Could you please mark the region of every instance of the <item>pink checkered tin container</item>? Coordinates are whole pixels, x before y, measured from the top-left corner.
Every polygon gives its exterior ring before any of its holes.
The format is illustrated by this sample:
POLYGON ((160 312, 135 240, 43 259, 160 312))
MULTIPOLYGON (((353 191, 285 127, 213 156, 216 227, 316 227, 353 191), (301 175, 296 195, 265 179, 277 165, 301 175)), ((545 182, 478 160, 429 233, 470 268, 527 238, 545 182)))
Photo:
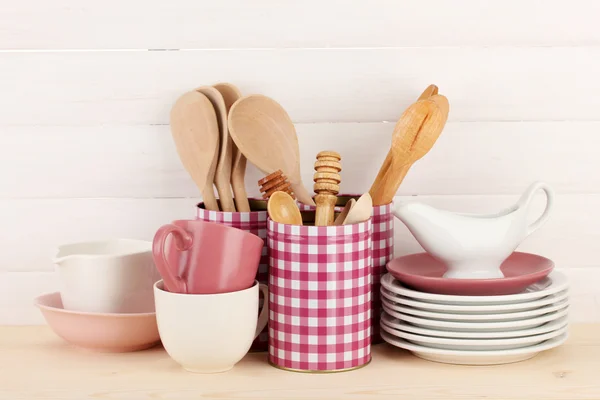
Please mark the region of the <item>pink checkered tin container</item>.
MULTIPOLYGON (((381 278, 386 272, 386 264, 393 259, 394 249, 394 220, 392 212, 392 204, 388 204, 374 207, 372 217, 372 273, 373 277, 372 294, 372 344, 378 344, 383 342, 380 335, 380 318, 382 311, 382 305, 380 297, 381 278)), ((341 211, 345 205, 347 201, 353 198, 357 200, 361 195, 353 195, 343 194, 338 196, 336 211, 341 211)), ((308 211, 315 210, 313 206, 299 204, 300 211, 308 211)))
MULTIPOLYGON (((206 210, 203 203, 199 203, 196 208, 197 212, 196 218, 201 220, 219 223, 246 231, 255 234, 264 240, 265 244, 263 248, 259 266, 256 278, 260 283, 268 284, 268 271, 269 267, 268 262, 267 231, 267 201, 260 199, 249 199, 251 212, 227 212, 206 210)), ((268 331, 266 326, 265 328, 254 341, 251 347, 250 351, 267 351, 268 345, 268 331)), ((260 307, 262 307, 262 298, 260 301, 260 307)))
POLYGON ((341 226, 303 226, 280 224, 268 219, 268 242, 270 258, 269 289, 269 361, 273 366, 287 370, 318 373, 346 371, 362 367, 371 361, 371 299, 372 293, 371 254, 371 220, 356 224, 341 226))

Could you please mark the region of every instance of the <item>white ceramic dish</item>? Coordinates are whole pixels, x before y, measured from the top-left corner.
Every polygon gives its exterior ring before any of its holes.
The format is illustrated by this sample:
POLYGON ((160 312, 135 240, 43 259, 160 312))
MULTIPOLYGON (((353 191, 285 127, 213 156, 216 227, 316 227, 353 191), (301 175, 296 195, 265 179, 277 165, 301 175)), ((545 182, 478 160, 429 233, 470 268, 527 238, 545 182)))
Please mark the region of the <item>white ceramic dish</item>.
POLYGON ((568 324, 568 317, 566 316, 560 318, 546 323, 536 328, 515 330, 511 331, 495 331, 469 332, 455 331, 439 329, 430 329, 414 326, 391 316, 384 312, 382 315, 382 321, 385 316, 385 324, 395 329, 422 335, 437 337, 452 338, 457 338, 490 339, 501 338, 522 337, 542 334, 557 330, 562 328, 568 324))
POLYGON ((563 334, 567 332, 569 326, 565 326, 557 330, 543 334, 524 337, 491 339, 471 339, 441 338, 422 335, 418 335, 395 329, 386 324, 385 315, 381 321, 381 329, 395 337, 404 339, 412 343, 427 347, 452 350, 484 351, 501 350, 507 350, 520 348, 535 345, 563 334))
POLYGON ((386 273, 381 280, 381 285, 391 292, 395 294, 423 301, 433 302, 438 304, 479 305, 505 304, 526 302, 560 292, 568 288, 568 280, 566 276, 558 271, 552 271, 548 277, 537 283, 528 287, 528 289, 522 293, 509 295, 491 296, 468 296, 450 295, 427 293, 414 290, 405 287, 390 274, 386 273))
POLYGON ((391 309, 395 311, 425 318, 453 321, 487 321, 491 322, 498 321, 521 320, 550 313, 564 308, 568 306, 568 298, 556 303, 541 307, 533 310, 521 311, 509 313, 471 314, 464 314, 444 313, 422 310, 412 307, 395 304, 382 297, 382 302, 391 309))
POLYGON ((439 329, 443 329, 455 331, 475 332, 484 331, 495 331, 500 332, 531 328, 537 327, 545 323, 562 317, 568 314, 568 307, 539 317, 532 318, 514 321, 488 322, 483 322, 475 321, 467 322, 447 321, 423 318, 413 316, 394 311, 384 304, 382 304, 384 311, 394 317, 420 327, 439 329))
POLYGON ((398 295, 397 295, 382 287, 381 290, 381 296, 395 303, 405 305, 419 309, 433 311, 448 313, 467 314, 484 314, 493 312, 497 314, 531 310, 550 304, 556 303, 568 297, 568 290, 564 290, 558 293, 547 296, 540 299, 522 303, 469 305, 441 304, 421 301, 398 295))
POLYGON ((492 351, 466 351, 438 349, 417 345, 400 338, 396 338, 384 331, 381 332, 382 339, 391 345, 411 351, 417 357, 431 361, 450 364, 473 365, 492 365, 513 363, 530 359, 539 353, 556 347, 563 344, 568 338, 568 333, 565 333, 560 336, 548 340, 542 343, 517 349, 492 351))
POLYGON ((466 214, 436 208, 426 204, 413 201, 407 202, 395 201, 392 208, 392 213, 403 222, 426 252, 446 264, 447 270, 443 277, 459 279, 495 279, 504 277, 500 265, 508 258, 524 239, 542 226, 547 221, 554 202, 554 192, 550 186, 543 182, 533 182, 514 205, 494 214, 466 214), (534 223, 528 223, 531 209, 530 204, 535 194, 541 190, 547 195, 546 207, 534 223))

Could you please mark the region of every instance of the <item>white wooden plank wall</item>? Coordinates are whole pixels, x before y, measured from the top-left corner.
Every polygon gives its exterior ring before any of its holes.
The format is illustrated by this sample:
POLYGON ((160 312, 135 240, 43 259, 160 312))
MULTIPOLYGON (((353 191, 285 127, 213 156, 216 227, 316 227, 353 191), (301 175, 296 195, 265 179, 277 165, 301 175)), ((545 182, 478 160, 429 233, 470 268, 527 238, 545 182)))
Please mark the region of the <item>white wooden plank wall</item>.
MULTIPOLYGON (((313 158, 320 149, 336 149, 343 155, 343 191, 354 193, 366 192, 387 151, 395 120, 429 83, 436 83, 451 102, 449 123, 434 149, 413 168, 397 194, 403 199, 418 199, 437 206, 460 211, 493 212, 512 204, 532 180, 546 180, 558 191, 557 203, 549 223, 524 242, 519 249, 549 256, 572 280, 573 321, 600 321, 600 262, 597 256, 600 227, 600 74, 600 2, 593 0, 516 0, 494 1, 464 0, 419 2, 392 0, 353 2, 338 0, 279 1, 275 0, 174 0, 166 2, 137 0, 32 0, 0 1, 0 214, 2 253, 0 260, 0 324, 35 324, 44 322, 31 301, 37 294, 58 288, 50 258, 59 243, 117 236, 150 239, 160 225, 176 218, 191 218, 200 196, 179 162, 169 133, 168 111, 179 94, 197 86, 230 80, 246 93, 263 93, 280 101, 297 124, 305 183, 311 181, 313 158)), ((397 222, 396 255, 422 251, 401 223, 397 222)), ((246 183, 250 192, 256 195, 259 172, 250 167, 246 183)))

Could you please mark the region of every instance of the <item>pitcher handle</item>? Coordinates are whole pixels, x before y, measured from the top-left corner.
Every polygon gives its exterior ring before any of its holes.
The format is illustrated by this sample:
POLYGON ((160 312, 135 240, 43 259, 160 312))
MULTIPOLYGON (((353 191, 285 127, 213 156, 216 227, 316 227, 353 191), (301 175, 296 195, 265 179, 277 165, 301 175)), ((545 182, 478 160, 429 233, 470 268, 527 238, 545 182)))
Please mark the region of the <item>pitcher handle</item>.
POLYGON ((259 289, 263 296, 263 305, 258 318, 257 326, 255 334, 254 339, 261 333, 267 324, 269 316, 268 309, 269 297, 268 286, 264 284, 260 283, 259 285, 259 289))
POLYGON ((528 226, 526 235, 528 236, 541 227, 547 220, 552 207, 554 203, 554 192, 552 188, 547 184, 543 182, 534 182, 522 196, 519 202, 519 207, 528 207, 532 199, 538 190, 544 190, 546 197, 546 206, 543 212, 537 220, 532 223, 528 226))
POLYGON ((152 250, 153 256, 156 266, 164 281, 165 289, 175 290, 179 293, 187 293, 187 283, 179 275, 178 266, 169 264, 168 260, 165 253, 165 248, 167 237, 172 233, 175 240, 176 247, 178 251, 187 251, 192 245, 192 237, 186 230, 173 224, 166 224, 159 228, 154 237, 153 241, 152 250))

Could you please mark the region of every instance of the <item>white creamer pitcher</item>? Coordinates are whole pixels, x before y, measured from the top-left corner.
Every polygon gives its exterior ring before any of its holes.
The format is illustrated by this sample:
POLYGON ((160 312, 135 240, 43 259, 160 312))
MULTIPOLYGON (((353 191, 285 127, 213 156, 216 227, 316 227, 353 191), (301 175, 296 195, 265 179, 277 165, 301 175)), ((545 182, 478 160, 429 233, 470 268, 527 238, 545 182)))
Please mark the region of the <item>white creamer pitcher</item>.
POLYGON ((60 292, 64 308, 70 310, 103 313, 137 313, 154 312, 154 303, 153 284, 161 279, 152 257, 152 242, 127 239, 111 239, 113 240, 74 243, 59 246, 57 255, 54 261, 60 277, 60 292))
POLYGON ((529 187, 515 205, 497 214, 485 215, 477 215, 458 213, 442 210, 418 202, 394 204, 393 212, 407 227, 422 247, 434 257, 445 263, 448 269, 443 277, 462 279, 477 279, 500 278, 504 276, 500 269, 502 263, 518 246, 526 237, 538 229, 546 222, 554 200, 554 193, 548 185, 542 182, 536 182, 529 187), (547 197, 546 207, 541 216, 533 224, 527 225, 527 217, 533 196, 539 190, 543 190, 547 197))

